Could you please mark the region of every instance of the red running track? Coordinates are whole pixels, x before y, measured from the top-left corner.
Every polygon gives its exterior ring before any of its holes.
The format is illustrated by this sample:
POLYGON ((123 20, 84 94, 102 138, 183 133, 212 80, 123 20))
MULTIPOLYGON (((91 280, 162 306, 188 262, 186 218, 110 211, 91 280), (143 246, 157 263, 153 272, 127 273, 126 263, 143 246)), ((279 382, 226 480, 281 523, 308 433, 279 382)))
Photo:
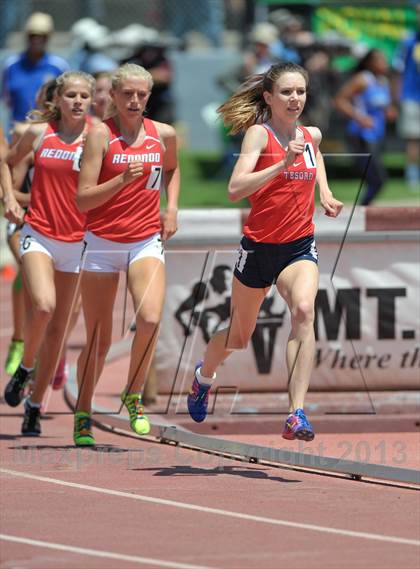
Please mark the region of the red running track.
MULTIPOLYGON (((21 410, 0 406, 1 483, 0 488, 1 517, 0 554, 2 568, 73 569, 143 567, 266 569, 283 567, 304 569, 393 568, 418 569, 420 557, 420 504, 418 492, 389 485, 369 484, 293 470, 252 464, 156 443, 133 436, 121 436, 96 429, 97 450, 76 449, 71 442, 72 419, 60 393, 54 393, 48 407, 56 412, 42 420, 43 436, 37 440, 20 437, 21 410)), ((415 433, 374 434, 391 443, 402 438, 407 442, 407 465, 415 466, 418 441, 415 433)), ((228 436, 261 444, 286 446, 280 435, 239 435, 228 436)), ((346 437, 356 445, 361 434, 332 435, 320 433, 315 440, 317 444, 324 442, 330 450, 346 437)), ((4 358, 5 335, 0 344, 4 358)), ((104 389, 110 389, 105 378, 104 389)))

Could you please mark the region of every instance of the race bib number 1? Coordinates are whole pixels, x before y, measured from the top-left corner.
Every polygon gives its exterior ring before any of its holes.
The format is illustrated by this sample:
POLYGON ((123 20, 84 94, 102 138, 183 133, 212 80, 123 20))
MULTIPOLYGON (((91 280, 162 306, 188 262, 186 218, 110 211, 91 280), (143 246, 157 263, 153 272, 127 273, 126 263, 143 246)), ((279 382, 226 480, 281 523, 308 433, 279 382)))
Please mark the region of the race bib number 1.
POLYGON ((311 142, 306 142, 305 144, 303 156, 305 161, 305 164, 307 169, 311 169, 316 168, 316 161, 315 154, 313 146, 311 142))

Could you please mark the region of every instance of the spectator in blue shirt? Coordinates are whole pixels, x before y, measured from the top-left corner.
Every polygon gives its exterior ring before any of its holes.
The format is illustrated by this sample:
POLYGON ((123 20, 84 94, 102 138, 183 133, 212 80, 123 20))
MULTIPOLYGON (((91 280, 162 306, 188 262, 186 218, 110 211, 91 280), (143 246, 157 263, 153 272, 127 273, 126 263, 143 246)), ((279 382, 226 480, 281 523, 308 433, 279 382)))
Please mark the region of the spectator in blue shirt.
POLYGON ((53 20, 49 14, 39 12, 35 12, 28 19, 25 25, 25 31, 27 39, 27 49, 21 54, 13 55, 6 59, 3 71, 2 84, 2 95, 10 109, 12 121, 24 121, 28 112, 36 106, 36 95, 40 87, 48 81, 58 76, 70 68, 67 63, 62 57, 51 54, 46 51, 49 38, 54 29, 53 20))
MULTIPOLYGON (((420 167, 419 163, 420 149, 420 32, 417 31, 406 38, 402 43, 398 51, 394 66, 401 74, 399 131, 406 144, 406 160, 405 175, 406 181, 413 190, 420 191, 420 167)), ((417 9, 418 22, 420 26, 420 5, 417 9)))
POLYGON ((347 125, 347 131, 352 152, 356 154, 356 165, 360 174, 365 176, 366 186, 361 205, 369 205, 380 191, 387 178, 387 174, 382 159, 382 150, 386 132, 386 121, 395 118, 395 109, 392 105, 390 88, 388 78, 388 65, 384 54, 378 49, 370 49, 359 63, 353 75, 341 88, 335 98, 336 108, 350 119, 347 125))

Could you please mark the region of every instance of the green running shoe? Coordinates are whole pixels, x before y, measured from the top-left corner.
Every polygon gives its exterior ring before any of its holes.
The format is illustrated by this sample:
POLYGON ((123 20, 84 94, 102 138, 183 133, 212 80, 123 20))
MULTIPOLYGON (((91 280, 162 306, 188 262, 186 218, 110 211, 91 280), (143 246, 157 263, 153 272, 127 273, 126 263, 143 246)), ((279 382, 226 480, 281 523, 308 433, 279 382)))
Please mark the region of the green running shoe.
POLYGON ((141 394, 133 393, 128 395, 125 389, 121 395, 121 400, 126 407, 129 413, 131 429, 138 435, 147 435, 150 431, 150 423, 148 417, 144 413, 141 394))
POLYGON ((74 426, 73 439, 76 446, 94 446, 96 443, 94 437, 92 433, 92 422, 91 415, 86 412, 81 411, 75 413, 74 418, 74 426))
POLYGON ((23 356, 24 348, 24 340, 12 340, 10 344, 5 364, 5 370, 8 375, 13 375, 21 362, 23 356))

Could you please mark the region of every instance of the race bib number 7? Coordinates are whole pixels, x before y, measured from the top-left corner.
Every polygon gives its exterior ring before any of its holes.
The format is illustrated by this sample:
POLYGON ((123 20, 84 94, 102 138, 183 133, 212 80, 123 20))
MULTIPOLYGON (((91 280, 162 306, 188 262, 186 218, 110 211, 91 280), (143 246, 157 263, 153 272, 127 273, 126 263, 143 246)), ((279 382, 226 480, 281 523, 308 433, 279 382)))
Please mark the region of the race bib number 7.
POLYGON ((146 184, 146 189, 153 190, 160 190, 161 186, 162 174, 163 168, 162 166, 152 165, 150 174, 146 184))

